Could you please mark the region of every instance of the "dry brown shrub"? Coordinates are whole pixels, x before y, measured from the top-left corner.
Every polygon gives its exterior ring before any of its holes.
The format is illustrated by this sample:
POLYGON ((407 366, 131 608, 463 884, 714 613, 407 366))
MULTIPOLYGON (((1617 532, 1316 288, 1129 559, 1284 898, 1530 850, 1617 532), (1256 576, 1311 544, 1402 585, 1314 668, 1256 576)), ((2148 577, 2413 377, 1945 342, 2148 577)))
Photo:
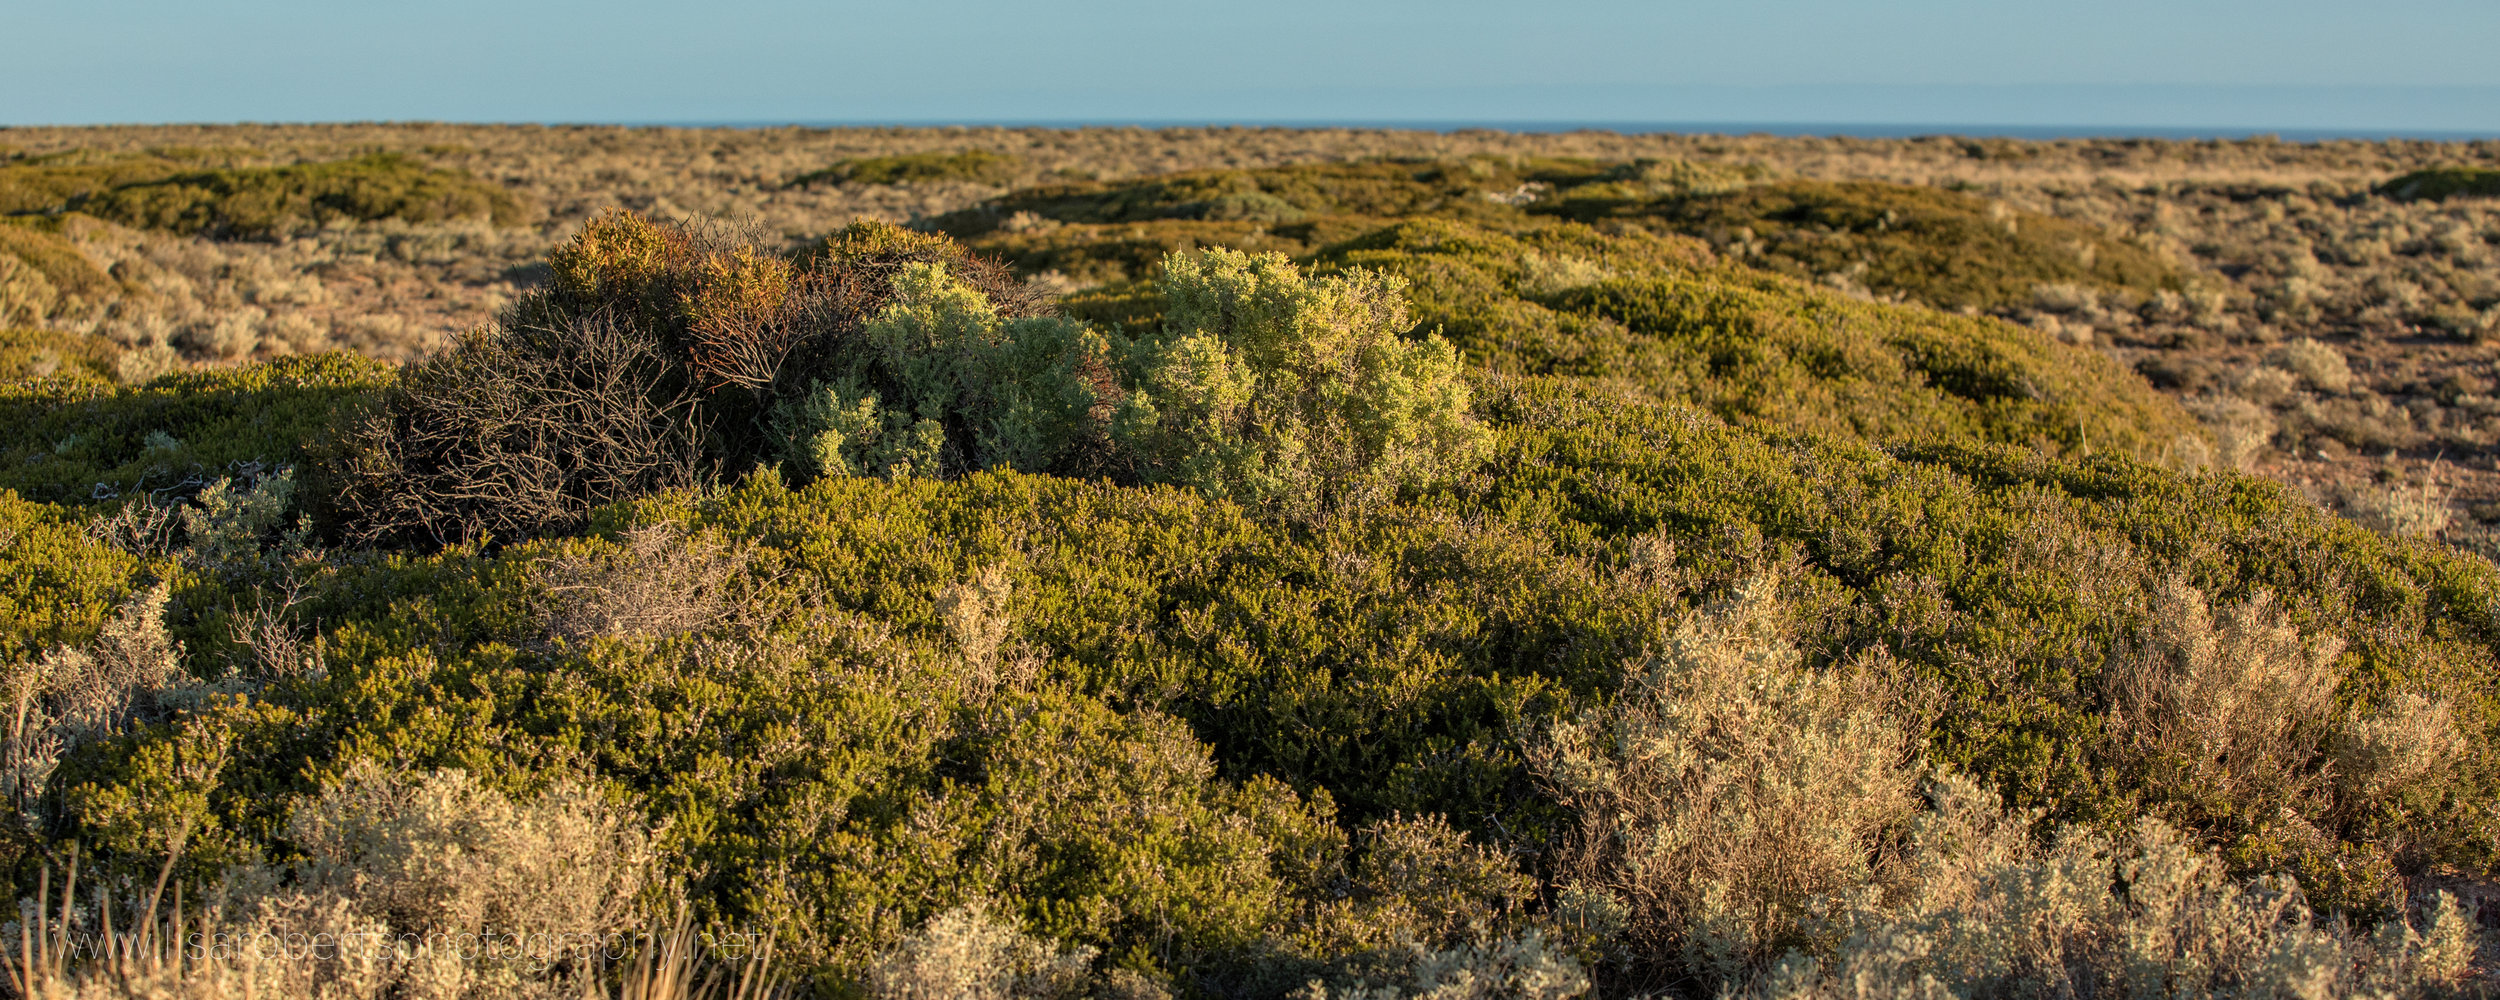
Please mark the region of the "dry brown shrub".
POLYGON ((1627 664, 1618 700, 1556 727, 1528 748, 1530 764, 1580 823, 1558 863, 1557 883, 1607 897, 1622 910, 1636 964, 1656 974, 1700 975, 1710 980, 1734 979, 1793 940, 1810 899, 1878 879, 1877 839, 1913 812, 1914 738, 1901 705, 1874 665, 1813 668, 1786 637, 1774 581, 1760 580, 1674 629, 1643 657, 1627 664))
POLYGON ((2291 625, 2270 594, 2262 593, 2216 612, 2197 589, 2173 576, 2157 591, 2146 635, 2117 654, 2104 678, 2112 703, 2106 730, 2120 756, 2150 770, 2149 782, 2177 797, 2227 814, 2252 801, 2298 801, 2317 789, 2317 752, 2334 718, 2342 641, 2332 637, 2308 638, 2291 625))
POLYGON ((571 546, 542 562, 536 575, 542 593, 533 604, 541 629, 553 638, 578 641, 598 637, 667 637, 745 619, 755 612, 738 584, 753 558, 749 550, 686 534, 673 524, 659 524, 625 531, 619 546, 571 546))
POLYGON ((592 508, 622 499, 698 483, 702 476, 700 401, 670 369, 659 347, 612 316, 596 315, 556 328, 487 329, 473 333, 447 354, 406 370, 382 403, 366 412, 350 430, 349 487, 341 500, 350 532, 369 540, 425 538, 440 542, 521 538, 578 525, 592 508))

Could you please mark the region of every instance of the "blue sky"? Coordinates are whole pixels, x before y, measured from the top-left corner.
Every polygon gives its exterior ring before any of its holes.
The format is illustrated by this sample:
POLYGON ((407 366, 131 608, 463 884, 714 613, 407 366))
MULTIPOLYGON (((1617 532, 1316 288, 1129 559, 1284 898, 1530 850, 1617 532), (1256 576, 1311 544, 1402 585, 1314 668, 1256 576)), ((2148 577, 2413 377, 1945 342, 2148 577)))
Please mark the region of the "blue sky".
POLYGON ((476 121, 1750 121, 1993 123, 2500 131, 2500 4, 2489 0, 2074 0, 2056 4, 1979 0, 1486 3, 1479 0, 1277 0, 1233 4, 1140 0, 664 3, 651 0, 398 0, 0 0, 11 58, 0 62, 0 123, 422 119, 476 121))

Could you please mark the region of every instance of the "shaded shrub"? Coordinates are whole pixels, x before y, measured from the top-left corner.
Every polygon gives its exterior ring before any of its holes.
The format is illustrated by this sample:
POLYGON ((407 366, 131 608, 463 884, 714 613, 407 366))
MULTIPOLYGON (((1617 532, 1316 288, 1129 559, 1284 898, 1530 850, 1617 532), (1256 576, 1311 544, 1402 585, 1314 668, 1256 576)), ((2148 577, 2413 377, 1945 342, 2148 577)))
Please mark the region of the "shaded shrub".
POLYGON ((1384 490, 1430 486, 1472 469, 1483 455, 1488 436, 1468 417, 1469 393, 1454 351, 1436 335, 1418 342, 1402 339, 1409 326, 1400 281, 1361 270, 1309 281, 1281 256, 1212 251, 1169 260, 1161 286, 1165 302, 1162 334, 1139 342, 1129 362, 1135 387, 1114 418, 1113 437, 1133 452, 1144 479, 1190 485, 1209 495, 1259 504, 1295 496, 1361 497, 1384 490))
POLYGON ((115 377, 122 351, 109 341, 99 337, 17 329, 0 329, 0 382, 8 382, 57 378, 67 381, 112 381, 115 377))
POLYGON ((2477 167, 2447 167, 2414 171, 2385 182, 2376 189, 2379 194, 2399 202, 2430 200, 2441 201, 2462 197, 2500 197, 2500 170, 2477 167))
MULTIPOLYGON (((57 318, 83 316, 107 304, 122 291, 120 284, 69 240, 37 222, 8 219, 0 220, 0 327, 38 326, 57 318)), ((26 377, 6 375, 7 368, 0 368, 0 377, 26 377)))
POLYGON ((276 360, 270 363, 169 374, 135 386, 59 377, 20 383, 0 383, 0 486, 46 502, 81 504, 142 495, 177 499, 256 463, 263 469, 284 465, 318 471, 334 417, 390 382, 390 369, 352 355, 330 354, 276 360))
POLYGON ((1617 218, 1701 238, 1749 265, 1816 281, 1835 275, 1862 289, 1943 308, 2005 309, 2026 304, 2041 284, 2072 283, 2142 295, 2183 288, 2187 277, 2178 265, 2147 249, 2116 239, 2087 223, 2015 210, 1962 192, 1875 181, 1790 180, 1739 186, 1723 192, 1619 199, 1603 188, 1563 191, 1545 210, 1581 221, 1617 218))

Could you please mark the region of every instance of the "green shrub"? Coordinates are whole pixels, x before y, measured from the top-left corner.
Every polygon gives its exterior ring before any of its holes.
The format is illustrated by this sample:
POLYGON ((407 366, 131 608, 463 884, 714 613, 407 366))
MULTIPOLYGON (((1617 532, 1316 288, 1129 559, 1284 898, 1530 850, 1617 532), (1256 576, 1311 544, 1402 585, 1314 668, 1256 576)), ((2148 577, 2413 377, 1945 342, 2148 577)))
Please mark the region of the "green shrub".
POLYGON ((10 214, 80 212, 135 227, 230 238, 272 238, 338 221, 369 222, 390 219, 417 224, 475 218, 503 226, 527 222, 532 208, 502 186, 460 172, 428 167, 397 154, 381 153, 350 160, 271 167, 229 167, 201 170, 196 164, 146 157, 79 166, 0 166, 0 210, 10 214))
POLYGON ((1358 269, 1338 276, 1309 281, 1281 256, 1213 251, 1170 259, 1160 283, 1164 298, 1163 333, 1136 344, 1130 362, 1134 387, 1113 421, 1113 437, 1133 452, 1144 479, 1190 485, 1207 494, 1255 505, 1290 497, 1368 498, 1382 491, 1430 486, 1471 470, 1484 452, 1486 435, 1468 416, 1468 387, 1460 375, 1456 353, 1437 336, 1410 342, 1401 281, 1358 269))
POLYGON ((943 267, 920 263, 895 276, 893 301, 860 329, 864 347, 812 391, 785 404, 774 415, 775 435, 787 442, 785 458, 809 475, 926 475, 964 467, 1076 472, 1100 469, 1109 461, 1100 418, 1119 393, 1108 368, 1110 348, 1105 339, 1075 321, 1050 316, 1003 320, 980 292, 950 276, 943 267))
POLYGON ((235 367, 174 373, 134 386, 60 377, 0 385, 0 487, 50 503, 82 504, 143 495, 185 494, 253 464, 316 469, 332 419, 390 381, 390 370, 377 363, 340 353, 235 367))
POLYGON ((951 153, 927 152, 845 160, 827 168, 801 175, 789 181, 789 187, 803 187, 821 183, 887 185, 944 182, 962 182, 997 186, 1010 182, 1020 171, 1021 162, 1012 155, 981 149, 970 149, 951 153))
POLYGON ((2500 197, 2500 170, 2474 167, 2449 167, 2428 169, 2405 174, 2380 185, 2377 190, 2381 195, 2397 201, 2446 200, 2463 197, 2500 197))
POLYGON ((1440 328, 1473 363, 1504 373, 1572 375, 1635 387, 1653 398, 1696 404, 1739 424, 1877 441, 1998 441, 2080 452, 2107 451, 2160 459, 2197 426, 2176 404, 2109 359, 2001 322, 1856 301, 1756 271, 1704 265, 1688 242, 1630 234, 1610 236, 1576 225, 1509 235, 1430 221, 1401 224, 1331 248, 1319 257, 1322 264, 1373 268, 1407 278, 1418 319, 1440 328))
POLYGON ((103 337, 19 329, 0 329, 0 383, 57 378, 67 382, 108 382, 114 379, 122 351, 103 337))
POLYGON ((1999 310, 2029 303, 2040 284, 2071 283, 2144 295, 2183 287, 2185 272, 2152 251, 2113 238, 2090 224, 2014 210, 1962 192, 1872 181, 1795 181, 1748 185, 1720 193, 1625 199, 1599 189, 1565 191, 1538 209, 1582 221, 1617 219, 1704 238, 1749 265, 1813 281, 1836 275, 1877 294, 1897 296, 1944 309, 1999 310))

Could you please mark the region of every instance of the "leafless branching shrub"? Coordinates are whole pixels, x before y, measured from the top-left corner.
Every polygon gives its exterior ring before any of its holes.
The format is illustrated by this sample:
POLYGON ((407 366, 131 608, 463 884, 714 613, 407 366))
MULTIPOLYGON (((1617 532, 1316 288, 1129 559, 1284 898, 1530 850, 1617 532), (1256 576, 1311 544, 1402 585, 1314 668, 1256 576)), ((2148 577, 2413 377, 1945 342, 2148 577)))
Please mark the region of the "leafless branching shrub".
POLYGON ((1616 702, 1561 725, 1528 748, 1530 762, 1560 802, 1580 818, 1556 882, 1612 897, 1622 907, 1637 962, 1655 971, 1730 980, 1792 939, 1811 899, 1879 877, 1873 846, 1881 832, 1907 818, 1918 773, 1910 759, 1913 738, 1893 697, 1872 668, 1812 668, 1784 634, 1774 581, 1756 580, 1727 601, 1684 622, 1641 659, 1629 664, 1616 702))
POLYGON ((469 335, 451 352, 406 370, 387 403, 368 412, 352 433, 351 488, 343 500, 354 532, 371 540, 415 536, 447 541, 522 537, 577 524, 596 505, 698 482, 702 433, 697 396, 672 372, 656 345, 610 316, 595 316, 557 328, 485 329, 469 335))
POLYGON ((737 620, 755 610, 740 603, 737 581, 750 563, 751 552, 705 538, 688 536, 674 525, 660 524, 626 531, 620 547, 570 548, 540 564, 537 576, 542 593, 534 605, 541 627, 551 637, 574 640, 603 636, 672 636, 737 620))

